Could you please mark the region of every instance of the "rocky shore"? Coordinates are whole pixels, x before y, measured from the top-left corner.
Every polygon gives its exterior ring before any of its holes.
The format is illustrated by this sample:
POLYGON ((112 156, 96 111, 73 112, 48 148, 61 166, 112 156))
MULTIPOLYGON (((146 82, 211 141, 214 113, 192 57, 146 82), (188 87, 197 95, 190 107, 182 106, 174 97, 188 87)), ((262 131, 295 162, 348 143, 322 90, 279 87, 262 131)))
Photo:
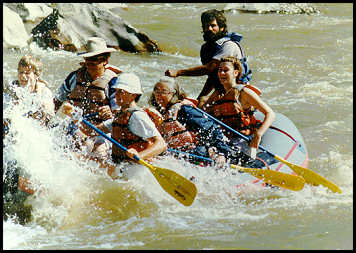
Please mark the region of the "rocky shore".
MULTIPOLYGON (((101 37, 105 39, 109 46, 128 52, 136 53, 147 52, 152 53, 161 51, 156 41, 152 40, 149 36, 135 28, 112 11, 118 8, 125 10, 129 9, 129 4, 117 3, 3 3, 3 48, 24 48, 28 46, 32 43, 35 43, 42 48, 50 48, 54 50, 64 50, 72 52, 84 51, 87 37, 96 36, 101 37)), ((224 9, 226 11, 232 11, 249 12, 259 14, 273 13, 284 14, 311 14, 320 13, 317 9, 309 4, 297 3, 227 3, 224 9)))
POLYGON ((151 39, 144 33, 139 31, 116 14, 110 11, 115 8, 121 8, 125 10, 128 6, 118 3, 107 4, 93 3, 54 3, 50 4, 42 3, 5 3, 3 6, 4 33, 3 42, 3 48, 23 48, 34 42, 43 48, 50 48, 54 50, 64 50, 74 52, 85 50, 84 46, 88 37, 95 36, 104 38, 110 46, 129 52, 159 52, 160 50, 157 43, 151 39))

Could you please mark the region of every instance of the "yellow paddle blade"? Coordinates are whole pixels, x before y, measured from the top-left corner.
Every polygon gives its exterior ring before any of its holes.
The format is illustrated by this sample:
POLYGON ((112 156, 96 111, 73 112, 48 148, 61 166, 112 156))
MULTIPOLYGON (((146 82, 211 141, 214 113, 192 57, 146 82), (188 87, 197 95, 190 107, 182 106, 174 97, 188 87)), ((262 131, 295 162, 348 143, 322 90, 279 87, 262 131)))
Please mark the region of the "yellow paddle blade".
POLYGON ((151 172, 154 176, 163 189, 169 194, 181 203, 186 206, 190 206, 193 202, 195 198, 197 193, 197 189, 194 183, 173 171, 164 168, 160 168, 147 163, 140 158, 139 163, 149 168, 151 172))
POLYGON ((246 172, 267 183, 273 185, 283 188, 295 191, 299 191, 303 189, 305 182, 305 181, 302 177, 289 174, 267 169, 247 168, 241 167, 237 165, 231 164, 230 166, 235 169, 246 172))
POLYGON ((315 172, 311 170, 291 163, 276 155, 273 157, 291 168, 295 173, 303 177, 304 178, 306 183, 310 184, 315 186, 322 185, 328 188, 334 192, 340 193, 341 194, 342 192, 340 188, 336 185, 320 175, 315 172))

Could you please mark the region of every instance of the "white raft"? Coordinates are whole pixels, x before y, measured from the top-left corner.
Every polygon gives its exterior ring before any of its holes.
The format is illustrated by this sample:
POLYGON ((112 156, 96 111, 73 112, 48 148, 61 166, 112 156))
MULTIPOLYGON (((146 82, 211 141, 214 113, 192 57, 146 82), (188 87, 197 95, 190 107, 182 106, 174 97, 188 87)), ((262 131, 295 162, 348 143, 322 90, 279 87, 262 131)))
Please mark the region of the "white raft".
MULTIPOLYGON (((276 117, 270 128, 265 133, 262 138, 260 145, 261 146, 271 153, 281 157, 285 160, 294 164, 307 168, 308 166, 308 152, 305 143, 301 134, 293 122, 286 116, 280 113, 275 113, 276 117)), ((269 169, 290 174, 296 174, 285 164, 280 162, 267 153, 260 149, 258 149, 256 159, 260 161, 254 164, 260 164, 260 169, 269 169)), ((241 178, 242 182, 253 183, 257 184, 261 183, 264 185, 263 181, 256 178, 247 173, 242 173, 241 178)), ((258 120, 263 120, 264 115, 258 111, 255 115, 258 120)))

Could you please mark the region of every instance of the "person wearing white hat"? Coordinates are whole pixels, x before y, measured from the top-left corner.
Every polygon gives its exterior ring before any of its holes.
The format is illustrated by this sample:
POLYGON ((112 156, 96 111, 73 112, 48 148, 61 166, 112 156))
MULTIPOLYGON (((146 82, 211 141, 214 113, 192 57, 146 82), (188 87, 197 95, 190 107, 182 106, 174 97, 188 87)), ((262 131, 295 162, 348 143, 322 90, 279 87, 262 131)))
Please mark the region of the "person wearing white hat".
MULTIPOLYGON (((114 114, 114 118, 109 119, 97 125, 96 128, 107 134, 111 134, 113 138, 128 149, 126 153, 122 151, 115 145, 112 145, 112 157, 111 161, 101 158, 89 159, 100 163, 100 167, 107 169, 107 173, 114 179, 123 177, 123 171, 121 164, 118 168, 116 165, 121 162, 130 158, 135 161, 134 154, 145 160, 150 159, 166 151, 167 145, 154 123, 145 111, 136 104, 138 102, 143 93, 140 80, 136 74, 124 72, 118 76, 112 88, 116 90, 115 94, 116 100, 119 110, 114 114)), ((72 109, 66 106, 64 113, 73 117, 72 109)), ((84 133, 79 130, 81 138, 86 137, 84 133)))
POLYGON ((126 153, 122 152, 119 148, 114 145, 112 147, 112 158, 113 162, 118 163, 123 160, 127 160, 127 156, 133 159, 134 155, 136 155, 142 159, 150 159, 166 151, 167 147, 166 143, 153 122, 146 112, 136 104, 143 93, 140 81, 137 75, 130 73, 121 73, 113 86, 116 91, 116 100, 117 104, 120 108, 120 112, 115 114, 114 118, 112 120, 108 120, 99 125, 98 128, 107 133, 111 131, 112 137, 128 149, 126 153))
MULTIPOLYGON (((108 47, 104 39, 97 37, 92 37, 87 40, 86 49, 88 51, 77 54, 84 57, 84 63, 82 63, 80 68, 70 73, 66 78, 64 82, 58 89, 54 97, 55 111, 59 109, 64 102, 68 102, 73 105, 83 110, 83 114, 86 115, 98 112, 97 116, 88 119, 92 124, 97 125, 104 121, 113 117, 112 111, 118 110, 116 103, 115 96, 115 90, 111 88, 117 77, 122 72, 118 67, 107 64, 111 53, 118 50, 108 47)), ((90 128, 83 124, 80 127, 84 133, 94 138, 94 145, 90 150, 101 157, 108 155, 109 144, 103 137, 99 136, 90 128), (106 143, 108 145, 102 145, 106 143)), ((74 131, 70 131, 74 135, 80 135, 77 131, 78 127, 74 127, 74 131)))

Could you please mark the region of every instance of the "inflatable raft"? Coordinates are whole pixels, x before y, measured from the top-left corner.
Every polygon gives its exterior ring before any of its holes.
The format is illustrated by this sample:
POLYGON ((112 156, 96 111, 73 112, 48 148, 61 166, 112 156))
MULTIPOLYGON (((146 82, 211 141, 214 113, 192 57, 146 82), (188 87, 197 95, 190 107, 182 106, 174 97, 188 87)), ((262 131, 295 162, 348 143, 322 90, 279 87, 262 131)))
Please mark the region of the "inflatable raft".
MULTIPOLYGON (((270 128, 265 133, 262 138, 260 145, 271 153, 279 156, 287 161, 305 168, 308 168, 308 152, 305 143, 301 134, 293 122, 286 116, 280 113, 275 113, 276 117, 270 128)), ((258 149, 254 168, 269 169, 291 174, 295 174, 287 165, 275 159, 269 154, 260 149, 258 149)), ((240 178, 243 182, 259 184, 260 183, 264 184, 263 181, 259 180, 247 173, 243 173, 240 178)), ((264 115, 258 111, 255 115, 258 120, 263 120, 264 115)))
MULTIPOLYGON (((234 133, 229 137, 232 150, 237 150, 236 157, 232 157, 231 166, 234 169, 238 169, 238 166, 247 168, 272 170, 286 174, 295 174, 286 163, 294 164, 293 169, 295 171, 295 166, 306 168, 308 165, 308 156, 307 149, 302 136, 293 122, 281 113, 275 113, 275 119, 270 127, 262 137, 259 148, 257 152, 255 161, 250 159, 248 154, 250 150, 249 143, 250 137, 243 135, 221 121, 215 118, 199 108, 186 105, 182 105, 180 116, 186 120, 181 124, 190 124, 190 128, 203 128, 205 132, 210 131, 213 138, 224 138, 218 132, 214 124, 230 133, 234 133), (239 152, 245 153, 239 156, 239 152)), ((209 158, 198 155, 196 151, 189 153, 169 148, 167 151, 184 154, 192 158, 191 162, 201 161, 209 164, 213 161, 209 158)), ((243 173, 239 175, 239 184, 243 185, 250 183, 264 183, 260 180, 256 180, 256 173, 243 173)), ((256 110, 255 115, 256 119, 264 121, 264 114, 256 110)), ((269 173, 269 175, 273 174, 277 176, 278 173, 269 173)), ((252 170, 243 170, 246 172, 252 170)))

